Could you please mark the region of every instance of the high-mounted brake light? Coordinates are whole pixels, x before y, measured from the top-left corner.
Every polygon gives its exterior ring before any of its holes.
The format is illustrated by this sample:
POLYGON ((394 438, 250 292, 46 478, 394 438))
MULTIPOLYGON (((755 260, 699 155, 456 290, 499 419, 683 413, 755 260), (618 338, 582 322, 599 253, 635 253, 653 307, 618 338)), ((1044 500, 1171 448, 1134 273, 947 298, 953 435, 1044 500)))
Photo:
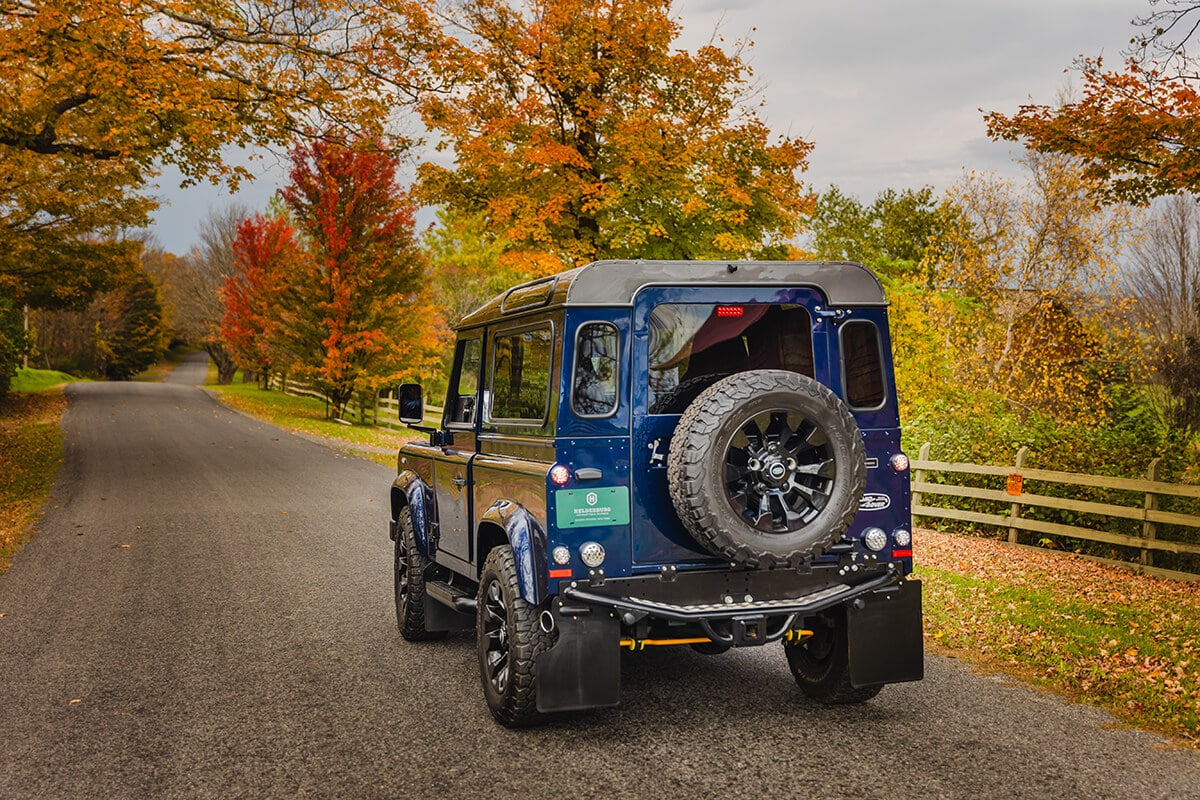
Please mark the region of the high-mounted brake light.
POLYGON ((719 318, 741 318, 744 314, 744 306, 721 305, 716 306, 716 316, 719 318))

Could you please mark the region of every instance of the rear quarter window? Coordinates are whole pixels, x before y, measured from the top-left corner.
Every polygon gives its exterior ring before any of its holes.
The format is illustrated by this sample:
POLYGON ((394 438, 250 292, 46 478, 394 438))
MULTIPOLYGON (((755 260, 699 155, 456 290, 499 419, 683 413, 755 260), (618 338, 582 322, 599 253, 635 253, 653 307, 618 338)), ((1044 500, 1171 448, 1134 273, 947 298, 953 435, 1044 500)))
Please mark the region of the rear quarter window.
POLYGON ((575 345, 575 361, 573 366, 571 402, 572 410, 577 416, 585 418, 600 418, 612 416, 617 411, 620 369, 618 360, 619 346, 619 334, 615 325, 605 322, 595 322, 582 325, 578 329, 575 345))
POLYGON ((876 409, 883 405, 886 398, 881 340, 877 326, 872 322, 864 320, 854 320, 841 325, 840 336, 844 394, 844 400, 851 408, 865 410, 876 409))
POLYGON ((550 326, 498 334, 494 340, 492 352, 492 400, 490 420, 540 424, 546 420, 548 408, 553 347, 553 333, 550 326))

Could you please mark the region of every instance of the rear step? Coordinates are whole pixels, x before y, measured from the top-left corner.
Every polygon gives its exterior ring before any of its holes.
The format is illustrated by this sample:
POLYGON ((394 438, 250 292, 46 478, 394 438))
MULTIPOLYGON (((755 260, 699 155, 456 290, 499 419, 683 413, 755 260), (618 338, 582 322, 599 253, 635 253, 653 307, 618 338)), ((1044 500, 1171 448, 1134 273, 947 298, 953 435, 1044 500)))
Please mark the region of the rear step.
POLYGON ((466 592, 462 589, 441 581, 427 581, 425 585, 425 592, 432 599, 444 605, 464 613, 475 613, 477 602, 475 596, 466 592))

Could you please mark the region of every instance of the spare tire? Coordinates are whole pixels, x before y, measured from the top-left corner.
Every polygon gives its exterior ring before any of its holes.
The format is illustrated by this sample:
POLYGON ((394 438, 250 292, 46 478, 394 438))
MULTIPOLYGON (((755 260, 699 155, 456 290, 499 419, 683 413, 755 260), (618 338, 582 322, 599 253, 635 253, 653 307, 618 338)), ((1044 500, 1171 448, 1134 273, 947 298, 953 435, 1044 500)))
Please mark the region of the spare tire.
POLYGON ((705 549, 730 561, 752 567, 802 566, 840 538, 857 512, 865 483, 866 466, 862 437, 852 416, 842 401, 824 385, 798 373, 776 370, 758 370, 731 375, 703 391, 682 415, 668 450, 668 484, 673 505, 687 530, 705 549))

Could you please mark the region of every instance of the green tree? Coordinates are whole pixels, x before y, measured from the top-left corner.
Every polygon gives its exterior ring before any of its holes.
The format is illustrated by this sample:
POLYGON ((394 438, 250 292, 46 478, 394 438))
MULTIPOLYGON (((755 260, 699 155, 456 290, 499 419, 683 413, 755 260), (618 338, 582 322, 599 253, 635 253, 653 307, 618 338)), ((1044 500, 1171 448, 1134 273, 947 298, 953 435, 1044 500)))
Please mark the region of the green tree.
POLYGON ((97 325, 95 342, 97 370, 103 377, 116 380, 127 380, 158 362, 163 354, 168 334, 163 325, 163 311, 157 287, 145 270, 138 269, 124 278, 118 288, 100 299, 102 313, 101 322, 97 325))
POLYGON ((513 244, 489 231, 484 214, 459 212, 444 208, 438 210, 438 225, 425 233, 424 242, 447 322, 452 325, 506 288, 539 276, 526 271, 529 266, 521 257, 513 259, 513 244))
POLYGON ((11 380, 17 370, 22 356, 26 351, 27 344, 23 319, 23 309, 17 306, 10 300, 0 294, 0 398, 10 390, 11 380))
POLYGON ((935 197, 932 187, 898 190, 889 188, 879 193, 869 207, 832 185, 827 191, 818 197, 813 213, 808 222, 814 254, 821 259, 859 261, 886 275, 914 273, 925 258, 928 247, 942 232, 948 212, 935 197))

